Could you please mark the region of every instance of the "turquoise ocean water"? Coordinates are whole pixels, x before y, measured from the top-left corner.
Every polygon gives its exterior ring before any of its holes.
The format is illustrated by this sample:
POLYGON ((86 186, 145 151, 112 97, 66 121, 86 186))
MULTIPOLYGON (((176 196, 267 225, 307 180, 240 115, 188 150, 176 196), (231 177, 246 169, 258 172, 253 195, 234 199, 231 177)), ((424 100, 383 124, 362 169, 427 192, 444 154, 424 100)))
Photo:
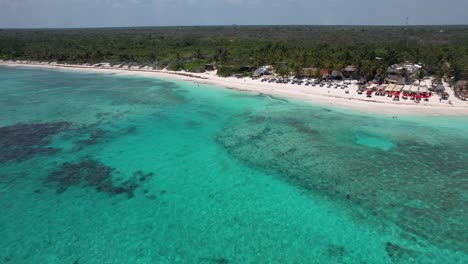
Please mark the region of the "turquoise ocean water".
POLYGON ((356 113, 279 98, 183 82, 143 78, 28 69, 0 68, 0 263, 357 263, 467 263, 468 133, 468 118, 389 117, 356 113))

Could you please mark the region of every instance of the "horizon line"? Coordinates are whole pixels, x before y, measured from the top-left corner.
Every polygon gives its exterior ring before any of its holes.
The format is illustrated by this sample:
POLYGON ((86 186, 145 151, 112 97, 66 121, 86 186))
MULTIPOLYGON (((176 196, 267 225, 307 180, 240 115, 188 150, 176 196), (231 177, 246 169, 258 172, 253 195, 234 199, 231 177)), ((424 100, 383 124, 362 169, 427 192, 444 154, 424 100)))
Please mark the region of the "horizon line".
POLYGON ((343 27, 427 27, 446 26, 450 27, 463 26, 468 26, 468 24, 414 24, 410 25, 398 24, 383 24, 379 25, 363 24, 331 24, 327 25, 315 24, 204 24, 206 25, 201 24, 199 25, 150 25, 128 26, 107 26, 99 27, 101 26, 91 27, 0 27, 0 30, 36 30, 59 29, 109 29, 132 28, 166 28, 183 27, 187 28, 192 27, 234 27, 232 26, 241 27, 295 27, 293 26, 300 27, 343 27))

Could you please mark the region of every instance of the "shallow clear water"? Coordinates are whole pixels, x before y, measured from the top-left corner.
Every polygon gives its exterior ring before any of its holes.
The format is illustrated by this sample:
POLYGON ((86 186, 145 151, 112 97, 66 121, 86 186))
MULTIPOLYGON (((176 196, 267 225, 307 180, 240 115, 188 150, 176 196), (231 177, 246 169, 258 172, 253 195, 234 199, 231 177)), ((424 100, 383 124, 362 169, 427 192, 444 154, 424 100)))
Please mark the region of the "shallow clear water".
POLYGON ((466 263, 468 259, 466 219, 467 189, 468 123, 466 118, 393 118, 365 115, 271 97, 182 82, 142 78, 27 69, 0 68, 0 229, 0 262, 5 263, 466 263))

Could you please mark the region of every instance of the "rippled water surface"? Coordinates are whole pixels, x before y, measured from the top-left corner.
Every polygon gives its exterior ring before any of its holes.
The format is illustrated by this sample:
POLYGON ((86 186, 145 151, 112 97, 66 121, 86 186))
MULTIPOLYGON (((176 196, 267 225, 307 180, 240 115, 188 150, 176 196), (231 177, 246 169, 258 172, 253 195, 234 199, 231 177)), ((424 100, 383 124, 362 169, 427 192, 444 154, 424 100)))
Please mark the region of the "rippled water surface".
POLYGON ((154 79, 27 69, 0 68, 0 249, 0 263, 464 263, 468 262, 467 196, 468 190, 468 119, 408 117, 395 119, 305 104, 273 97, 245 93, 190 83, 154 79))

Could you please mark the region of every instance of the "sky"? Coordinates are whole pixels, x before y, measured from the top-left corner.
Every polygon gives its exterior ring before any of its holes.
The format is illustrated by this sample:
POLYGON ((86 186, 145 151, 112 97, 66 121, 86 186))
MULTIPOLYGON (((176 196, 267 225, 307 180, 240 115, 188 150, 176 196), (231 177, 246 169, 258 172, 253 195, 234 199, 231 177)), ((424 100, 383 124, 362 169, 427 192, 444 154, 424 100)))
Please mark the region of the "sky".
POLYGON ((468 24, 468 0, 0 0, 0 28, 46 28, 103 27, 158 26, 213 25, 373 25, 404 25, 407 16, 410 25, 468 24))

